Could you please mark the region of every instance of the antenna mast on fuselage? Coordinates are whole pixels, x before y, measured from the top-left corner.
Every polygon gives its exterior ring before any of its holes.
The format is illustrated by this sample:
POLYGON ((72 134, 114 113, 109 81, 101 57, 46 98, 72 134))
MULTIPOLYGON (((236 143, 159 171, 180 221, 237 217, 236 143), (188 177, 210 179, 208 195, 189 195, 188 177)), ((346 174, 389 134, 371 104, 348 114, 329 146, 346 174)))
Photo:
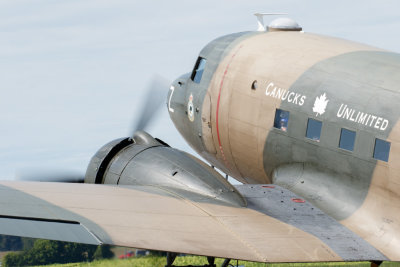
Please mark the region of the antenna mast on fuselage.
POLYGON ((258 23, 258 27, 257 31, 266 31, 266 30, 263 19, 264 16, 268 16, 283 15, 287 15, 287 13, 256 13, 254 14, 257 18, 258 23))

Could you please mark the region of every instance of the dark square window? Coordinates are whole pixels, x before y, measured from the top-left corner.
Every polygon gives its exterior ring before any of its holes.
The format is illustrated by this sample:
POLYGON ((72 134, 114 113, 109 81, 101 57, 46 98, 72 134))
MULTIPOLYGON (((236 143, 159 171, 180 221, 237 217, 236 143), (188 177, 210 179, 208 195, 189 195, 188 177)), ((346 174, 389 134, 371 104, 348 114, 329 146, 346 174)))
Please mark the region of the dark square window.
POLYGON ((356 133, 357 132, 342 128, 341 130, 341 134, 340 138, 339 147, 346 150, 353 151, 355 142, 356 133))
POLYGON ((320 121, 309 118, 308 121, 306 135, 306 137, 315 141, 319 142, 321 133, 322 126, 322 122, 320 121))
POLYGON ((286 111, 280 109, 276 109, 276 111, 274 123, 274 127, 281 130, 286 132, 288 127, 289 113, 290 112, 286 111))
POLYGON ((374 152, 373 156, 374 158, 380 160, 385 161, 387 162, 389 157, 390 147, 391 143, 377 138, 376 137, 375 144, 374 152))
POLYGON ((197 60, 191 76, 191 79, 196 83, 200 83, 203 73, 206 63, 206 59, 201 57, 200 56, 197 60))

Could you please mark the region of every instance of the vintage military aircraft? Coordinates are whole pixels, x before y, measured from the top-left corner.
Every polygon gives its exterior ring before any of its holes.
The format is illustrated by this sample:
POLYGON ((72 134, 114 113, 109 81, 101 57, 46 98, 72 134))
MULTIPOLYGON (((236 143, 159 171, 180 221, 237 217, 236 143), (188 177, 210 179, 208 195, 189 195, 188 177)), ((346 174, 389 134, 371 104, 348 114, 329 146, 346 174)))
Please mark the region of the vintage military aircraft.
POLYGON ((214 257, 265 262, 369 261, 377 266, 383 261, 400 261, 400 168, 396 163, 400 158, 399 85, 400 54, 344 40, 304 32, 295 21, 285 18, 279 18, 270 23, 266 30, 235 33, 215 39, 201 51, 193 71, 178 78, 171 84, 167 99, 167 107, 172 121, 185 139, 212 167, 191 155, 173 148, 143 131, 136 131, 133 136, 112 141, 101 148, 90 161, 83 183, 4 181, 0 182, 0 234, 6 234, 96 244, 104 243, 170 252, 167 265, 172 265, 176 252, 209 256, 210 267, 214 257), (240 181, 244 184, 233 186, 215 170, 214 166, 240 181))

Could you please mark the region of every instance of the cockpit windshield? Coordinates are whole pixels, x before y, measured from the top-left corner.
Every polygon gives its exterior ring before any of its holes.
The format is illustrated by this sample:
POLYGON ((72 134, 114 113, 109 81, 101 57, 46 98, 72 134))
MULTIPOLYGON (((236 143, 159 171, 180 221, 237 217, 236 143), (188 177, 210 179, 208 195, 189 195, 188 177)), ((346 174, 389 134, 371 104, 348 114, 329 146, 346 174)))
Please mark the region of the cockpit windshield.
POLYGON ((206 59, 201 57, 200 56, 197 60, 191 76, 192 81, 196 83, 200 83, 206 63, 206 59))

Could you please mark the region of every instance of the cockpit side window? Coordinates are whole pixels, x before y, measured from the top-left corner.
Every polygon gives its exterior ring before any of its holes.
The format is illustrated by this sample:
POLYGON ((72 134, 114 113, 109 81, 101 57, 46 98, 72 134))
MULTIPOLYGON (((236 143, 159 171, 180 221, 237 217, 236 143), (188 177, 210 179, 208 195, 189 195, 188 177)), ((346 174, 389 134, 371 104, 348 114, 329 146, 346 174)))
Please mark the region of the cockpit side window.
POLYGON ((285 132, 287 131, 288 127, 289 115, 289 111, 282 110, 280 109, 276 109, 276 112, 274 122, 274 128, 280 129, 281 130, 285 132))
POLYGON ((191 76, 192 81, 196 83, 200 83, 203 73, 206 63, 206 59, 201 57, 200 56, 197 60, 191 76))

